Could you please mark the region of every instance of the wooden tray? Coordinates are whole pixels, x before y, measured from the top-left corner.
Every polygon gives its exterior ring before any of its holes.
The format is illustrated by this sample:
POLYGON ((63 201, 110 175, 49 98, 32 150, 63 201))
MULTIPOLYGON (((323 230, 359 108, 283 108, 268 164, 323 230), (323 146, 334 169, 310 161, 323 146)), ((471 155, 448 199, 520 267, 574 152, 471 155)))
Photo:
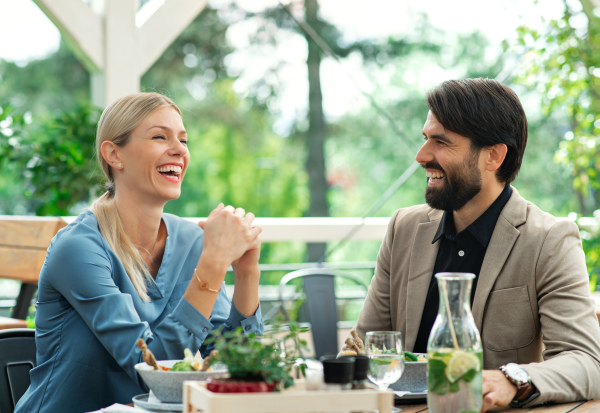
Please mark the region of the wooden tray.
POLYGON ((265 393, 215 393, 207 390, 204 382, 196 381, 184 381, 183 396, 183 413, 196 413, 200 411, 207 413, 304 413, 378 411, 382 413, 391 413, 394 402, 394 395, 393 391, 383 392, 375 389, 335 391, 306 391, 303 380, 298 380, 294 386, 281 392, 265 393))

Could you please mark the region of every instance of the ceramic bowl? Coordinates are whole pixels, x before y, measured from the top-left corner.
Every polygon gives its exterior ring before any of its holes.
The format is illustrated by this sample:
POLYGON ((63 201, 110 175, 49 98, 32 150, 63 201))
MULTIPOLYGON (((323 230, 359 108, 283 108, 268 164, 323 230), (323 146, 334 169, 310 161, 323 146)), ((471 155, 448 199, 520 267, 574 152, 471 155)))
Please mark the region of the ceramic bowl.
POLYGON ((405 369, 400 379, 389 387, 395 391, 408 391, 412 393, 424 393, 427 389, 427 361, 421 362, 405 362, 405 369))
MULTIPOLYGON (((147 363, 139 363, 135 365, 135 369, 149 388, 160 401, 167 403, 182 403, 183 382, 189 380, 204 381, 208 378, 227 378, 229 375, 225 366, 220 368, 216 367, 211 371, 201 371, 185 372, 173 371, 153 370, 147 363)), ((177 362, 182 360, 163 360, 157 362, 160 366, 171 367, 177 362)))

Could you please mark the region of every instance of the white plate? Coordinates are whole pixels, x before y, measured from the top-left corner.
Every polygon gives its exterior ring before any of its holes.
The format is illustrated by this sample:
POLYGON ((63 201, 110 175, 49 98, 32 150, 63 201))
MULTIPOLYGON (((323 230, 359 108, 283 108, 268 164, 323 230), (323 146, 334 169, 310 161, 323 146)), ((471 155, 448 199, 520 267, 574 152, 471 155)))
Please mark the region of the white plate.
POLYGON ((179 403, 165 403, 153 396, 149 401, 149 393, 145 393, 136 396, 132 399, 134 406, 143 408, 148 410, 162 412, 183 412, 183 404, 179 403))

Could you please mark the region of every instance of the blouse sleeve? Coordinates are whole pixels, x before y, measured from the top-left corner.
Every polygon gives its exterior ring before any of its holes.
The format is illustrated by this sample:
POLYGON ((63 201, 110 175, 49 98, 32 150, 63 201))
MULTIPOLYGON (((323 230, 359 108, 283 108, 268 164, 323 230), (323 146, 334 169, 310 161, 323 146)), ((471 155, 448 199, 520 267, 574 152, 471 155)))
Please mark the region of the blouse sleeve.
MULTIPOLYGON (((223 283, 220 293, 210 318, 210 321, 214 329, 222 328, 224 332, 229 332, 241 327, 245 333, 253 333, 259 335, 263 334, 263 324, 260 303, 254 315, 246 317, 241 314, 229 300, 225 292, 225 283, 223 283)), ((204 345, 200 348, 202 356, 205 357, 213 348, 212 344, 208 346, 204 345)))

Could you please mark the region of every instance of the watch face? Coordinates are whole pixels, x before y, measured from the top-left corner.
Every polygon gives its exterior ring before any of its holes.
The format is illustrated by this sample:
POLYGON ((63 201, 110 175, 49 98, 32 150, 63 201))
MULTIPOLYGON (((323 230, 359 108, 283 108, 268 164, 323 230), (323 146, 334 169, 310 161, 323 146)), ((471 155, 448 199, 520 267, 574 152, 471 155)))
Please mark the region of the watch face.
POLYGON ((529 381, 529 375, 526 370, 514 363, 510 363, 505 366, 506 374, 515 380, 521 383, 525 383, 529 381))

